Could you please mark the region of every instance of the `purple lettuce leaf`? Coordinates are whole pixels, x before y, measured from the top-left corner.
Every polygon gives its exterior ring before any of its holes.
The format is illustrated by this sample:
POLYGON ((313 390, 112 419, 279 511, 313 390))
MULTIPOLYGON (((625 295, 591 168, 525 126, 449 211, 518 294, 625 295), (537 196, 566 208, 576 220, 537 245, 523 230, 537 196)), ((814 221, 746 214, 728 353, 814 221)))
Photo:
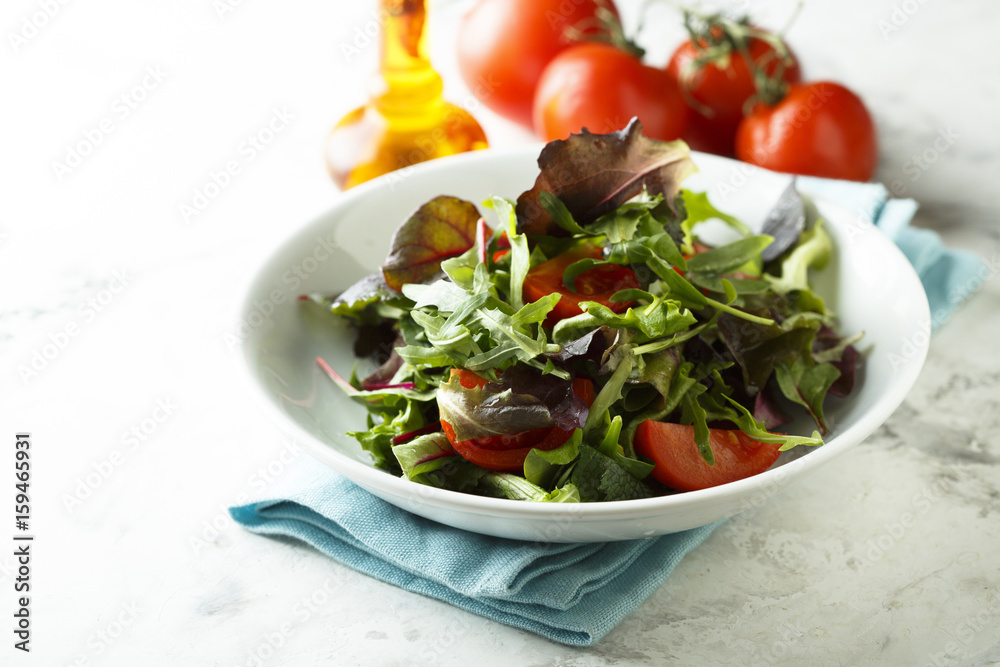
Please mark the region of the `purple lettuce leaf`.
POLYGON ((540 173, 532 189, 521 194, 516 205, 517 231, 534 235, 539 234, 557 235, 567 233, 554 222, 540 202, 541 192, 551 193, 561 201, 577 223, 584 225, 617 208, 646 188, 651 195, 662 194, 667 206, 675 212, 674 201, 683 180, 697 169, 690 160, 688 146, 680 141, 664 142, 642 136, 642 124, 634 117, 623 130, 607 134, 593 134, 585 130, 566 139, 553 141, 546 145, 538 159, 540 173))

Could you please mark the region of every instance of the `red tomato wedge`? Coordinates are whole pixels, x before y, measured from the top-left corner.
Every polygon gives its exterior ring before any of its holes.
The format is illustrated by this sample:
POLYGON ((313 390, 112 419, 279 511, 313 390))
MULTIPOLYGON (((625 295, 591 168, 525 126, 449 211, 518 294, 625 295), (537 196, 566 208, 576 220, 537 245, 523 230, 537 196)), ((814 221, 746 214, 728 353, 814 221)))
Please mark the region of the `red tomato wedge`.
POLYGON ((546 320, 547 325, 552 326, 560 320, 578 315, 583 312, 579 304, 584 301, 594 301, 606 306, 618 314, 628 309, 634 302, 611 303, 609 299, 616 291, 632 288, 639 288, 640 284, 634 272, 627 267, 613 264, 598 266, 583 273, 576 278, 576 292, 571 291, 563 284, 563 274, 570 265, 582 259, 601 259, 603 251, 600 247, 585 243, 574 247, 559 255, 528 270, 523 286, 524 301, 534 302, 553 293, 558 293, 561 298, 546 320))
MULTIPOLYGON (((441 420, 442 429, 455 451, 461 456, 472 463, 491 470, 513 472, 523 469, 524 461, 531 449, 536 448, 546 450, 554 449, 565 443, 572 436, 572 430, 565 430, 554 427, 535 429, 519 433, 457 441, 454 429, 447 421, 441 420)), ((577 377, 573 382, 573 390, 589 407, 593 402, 595 395, 592 381, 577 377)), ((459 375, 459 381, 466 388, 483 387, 488 381, 469 370, 452 369, 452 375, 459 375)))
POLYGON ((755 475, 767 470, 778 458, 781 444, 763 443, 751 438, 739 430, 710 429, 710 442, 715 458, 715 465, 711 466, 704 461, 695 444, 694 426, 645 420, 638 428, 634 437, 635 451, 651 460, 656 464, 651 474, 658 481, 678 491, 689 491, 709 488, 755 475))

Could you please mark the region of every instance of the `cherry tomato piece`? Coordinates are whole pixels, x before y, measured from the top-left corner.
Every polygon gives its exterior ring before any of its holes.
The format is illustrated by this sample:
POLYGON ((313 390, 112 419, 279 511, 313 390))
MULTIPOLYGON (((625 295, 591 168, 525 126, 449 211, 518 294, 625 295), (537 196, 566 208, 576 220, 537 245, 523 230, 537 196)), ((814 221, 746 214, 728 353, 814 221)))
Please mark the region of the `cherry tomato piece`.
POLYGON ((710 442, 715 460, 714 466, 710 466, 702 457, 695 442, 693 426, 647 420, 639 425, 634 437, 635 451, 655 463, 652 473, 653 478, 678 491, 692 491, 716 486, 759 474, 771 466, 778 459, 780 444, 763 443, 751 438, 739 430, 710 429, 710 442))
POLYGON ((603 251, 600 247, 584 243, 529 269, 523 285, 523 295, 526 302, 534 302, 553 293, 558 293, 561 298, 546 320, 546 324, 550 326, 563 319, 583 313, 579 304, 584 301, 594 301, 606 306, 619 314, 635 303, 630 301, 617 303, 610 302, 610 297, 617 291, 641 286, 634 272, 628 267, 610 264, 596 267, 579 275, 576 280, 576 292, 571 291, 563 284, 563 274, 570 265, 579 260, 588 258, 601 259, 603 251))

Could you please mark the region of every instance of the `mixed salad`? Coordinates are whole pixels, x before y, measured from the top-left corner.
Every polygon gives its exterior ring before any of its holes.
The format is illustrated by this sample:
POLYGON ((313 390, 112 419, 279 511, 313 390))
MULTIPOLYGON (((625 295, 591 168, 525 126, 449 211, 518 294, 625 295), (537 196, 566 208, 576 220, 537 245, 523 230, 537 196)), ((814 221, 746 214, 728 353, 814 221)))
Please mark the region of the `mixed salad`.
POLYGON ((379 366, 361 379, 355 370, 345 378, 320 358, 317 362, 351 397, 368 407, 368 423, 351 432, 379 468, 422 484, 481 495, 542 502, 627 500, 711 487, 763 472, 789 447, 821 444, 828 425, 823 409, 826 395, 844 396, 852 390, 858 353, 853 346, 860 336, 842 337, 832 327, 834 317, 808 283, 808 269, 827 263, 833 247, 820 219, 808 225, 802 200, 792 186, 784 194, 757 235, 737 219, 714 208, 705 195, 680 186, 695 169, 686 144, 646 139, 635 119, 624 130, 604 136, 585 132, 548 144, 540 154, 538 181, 514 203, 497 197, 483 203, 499 223, 492 229, 472 202, 439 195, 416 210, 396 231, 383 267, 337 296, 309 295, 309 301, 351 321, 357 330, 356 355, 373 358, 379 366), (736 231, 736 241, 712 248, 698 239, 699 224, 718 219, 736 231), (805 411, 816 424, 810 437, 775 433, 795 409, 805 411))

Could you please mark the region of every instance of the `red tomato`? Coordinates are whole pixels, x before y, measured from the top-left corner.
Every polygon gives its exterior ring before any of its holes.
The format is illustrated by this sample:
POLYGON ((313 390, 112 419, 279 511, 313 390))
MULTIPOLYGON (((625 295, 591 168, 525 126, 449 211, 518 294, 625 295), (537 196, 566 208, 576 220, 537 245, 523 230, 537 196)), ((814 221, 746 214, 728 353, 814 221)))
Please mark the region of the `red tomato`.
POLYGON ((579 304, 584 301, 594 301, 606 306, 618 313, 623 312, 635 302, 610 303, 609 299, 616 291, 632 288, 639 288, 640 284, 633 271, 627 267, 616 265, 604 265, 588 270, 576 278, 577 291, 573 292, 566 288, 563 282, 563 274, 570 265, 579 260, 587 258, 598 259, 602 257, 602 248, 584 243, 529 269, 523 285, 523 297, 526 302, 534 302, 553 293, 558 293, 561 298, 546 320, 546 324, 550 326, 563 319, 583 313, 579 304))
MULTIPOLYGON (((743 56, 733 51, 726 62, 709 62, 693 72, 689 79, 684 80, 685 74, 700 55, 694 43, 688 40, 675 49, 666 70, 697 104, 692 111, 684 138, 693 149, 732 157, 737 128, 744 115, 744 105, 756 92, 754 77, 743 56)), ((748 52, 753 62, 761 64, 767 76, 776 76, 779 64, 773 47, 761 39, 749 39, 748 52)), ((800 79, 800 70, 797 60, 791 55, 792 62, 781 74, 781 80, 787 83, 797 83, 800 79)))
MULTIPOLYGON (((535 429, 520 433, 458 441, 453 428, 448 422, 441 420, 442 429, 455 451, 467 460, 486 469, 510 472, 523 470, 524 461, 531 449, 536 448, 544 450, 554 449, 565 443, 572 435, 573 430, 565 430, 554 427, 535 429)), ((590 407, 595 397, 593 384, 589 379, 575 378, 573 382, 573 391, 590 407)), ((470 371, 453 369, 450 374, 459 376, 461 384, 468 388, 486 385, 487 380, 470 371)))
POLYGON ((645 136, 663 140, 672 140, 681 137, 686 128, 690 112, 674 79, 663 70, 646 66, 636 57, 610 44, 592 42, 577 45, 565 50, 553 59, 542 74, 534 98, 534 125, 536 133, 547 141, 562 139, 585 128, 594 133, 608 133, 623 128, 634 115, 643 123, 645 136))
MULTIPOLYGON (((596 29, 595 13, 600 3, 593 0, 481 0, 463 19, 458 34, 458 57, 461 73, 472 93, 489 108, 505 117, 530 127, 532 120, 532 104, 535 88, 545 66, 560 52, 573 44, 565 35, 568 28, 585 27, 584 35, 596 29)), ((615 18, 619 16, 612 2, 605 0, 604 4, 615 18)))
POLYGON ((690 426, 646 420, 638 426, 634 438, 634 447, 637 452, 653 461, 655 466, 651 474, 657 480, 669 487, 682 492, 707 488, 749 477, 763 472, 778 459, 780 444, 763 443, 751 438, 739 430, 710 429, 710 442, 715 458, 715 466, 708 466, 698 451, 694 437, 694 427, 690 426))
POLYGON ((785 98, 773 106, 759 105, 739 125, 736 141, 736 155, 740 159, 772 170, 807 175, 861 181, 869 181, 875 170, 878 157, 876 132, 871 116, 861 100, 844 86, 831 82, 817 82, 808 84, 793 84, 785 98))

